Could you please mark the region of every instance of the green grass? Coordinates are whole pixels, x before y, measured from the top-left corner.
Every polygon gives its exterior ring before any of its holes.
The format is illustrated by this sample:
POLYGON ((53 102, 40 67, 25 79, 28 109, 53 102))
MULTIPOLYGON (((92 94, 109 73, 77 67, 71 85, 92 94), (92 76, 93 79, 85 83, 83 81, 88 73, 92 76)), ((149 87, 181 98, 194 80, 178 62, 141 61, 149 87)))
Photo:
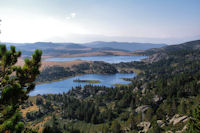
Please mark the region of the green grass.
POLYGON ((98 80, 85 80, 75 79, 77 80, 73 80, 73 82, 80 82, 93 83, 102 83, 98 80))
POLYGON ((142 73, 144 72, 139 69, 132 68, 134 69, 132 69, 134 73, 135 72, 138 76, 141 72, 142 73))

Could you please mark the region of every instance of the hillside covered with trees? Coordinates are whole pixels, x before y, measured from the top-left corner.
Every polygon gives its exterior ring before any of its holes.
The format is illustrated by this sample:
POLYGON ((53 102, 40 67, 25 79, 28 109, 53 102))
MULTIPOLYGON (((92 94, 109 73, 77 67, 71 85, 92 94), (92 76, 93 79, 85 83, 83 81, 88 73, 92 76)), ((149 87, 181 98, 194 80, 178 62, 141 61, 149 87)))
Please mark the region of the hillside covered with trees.
POLYGON ((84 62, 79 64, 73 65, 70 67, 56 66, 48 67, 43 70, 42 70, 40 74, 36 80, 37 83, 41 83, 48 82, 56 80, 60 80, 61 79, 70 77, 82 74, 94 73, 97 74, 114 74, 118 72, 117 68, 111 64, 105 62, 99 61, 94 61, 92 62, 84 62))
POLYGON ((192 41, 194 42, 178 45, 178 47, 184 47, 181 45, 190 45, 187 47, 194 47, 196 48, 186 49, 178 48, 175 50, 171 50, 173 46, 169 46, 162 52, 148 53, 149 58, 143 61, 126 63, 112 64, 116 68, 128 68, 139 71, 137 76, 130 80, 133 82, 127 86, 121 86, 109 88, 108 87, 100 86, 87 85, 83 87, 79 87, 73 88, 68 92, 61 94, 55 94, 32 97, 22 106, 22 112, 27 109, 32 107, 36 107, 36 109, 25 114, 24 119, 29 126, 33 126, 34 130, 41 132, 88 132, 92 133, 97 132, 101 132, 105 133, 110 132, 114 133, 121 132, 147 132, 151 133, 168 132, 174 132, 178 131, 183 132, 199 132, 199 116, 200 86, 200 50, 196 47, 200 46, 199 41, 192 41), (163 53, 167 56, 159 56, 160 53, 163 53), (149 60, 153 58, 156 60, 149 60))

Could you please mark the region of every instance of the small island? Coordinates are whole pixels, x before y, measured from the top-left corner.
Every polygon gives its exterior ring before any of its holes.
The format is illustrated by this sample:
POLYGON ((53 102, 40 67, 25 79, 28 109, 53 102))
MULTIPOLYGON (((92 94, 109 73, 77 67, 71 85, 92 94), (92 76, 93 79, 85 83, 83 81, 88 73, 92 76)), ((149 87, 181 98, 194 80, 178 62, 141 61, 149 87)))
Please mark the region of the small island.
POLYGON ((102 83, 98 80, 87 80, 75 79, 77 80, 73 80, 73 82, 80 82, 93 83, 102 83))

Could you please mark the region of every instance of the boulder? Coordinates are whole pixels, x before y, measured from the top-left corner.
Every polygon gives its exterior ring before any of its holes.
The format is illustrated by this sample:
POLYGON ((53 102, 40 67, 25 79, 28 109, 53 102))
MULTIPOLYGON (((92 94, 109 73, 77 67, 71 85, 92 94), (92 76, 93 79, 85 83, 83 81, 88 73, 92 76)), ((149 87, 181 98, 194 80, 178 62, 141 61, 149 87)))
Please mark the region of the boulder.
POLYGON ((157 123, 159 127, 164 127, 165 125, 166 124, 162 121, 164 120, 157 120, 157 123))
POLYGON ((136 87, 133 89, 133 93, 138 91, 139 90, 138 87, 136 87))
POLYGON ((148 105, 143 105, 138 107, 134 110, 138 113, 140 112, 144 112, 149 108, 151 107, 148 105))
POLYGON ((173 132, 169 130, 169 131, 164 132, 166 133, 173 133, 173 132))
POLYGON ((141 133, 147 133, 150 127, 151 123, 149 122, 142 122, 137 125, 137 127, 142 128, 142 130, 138 132, 141 133))
POLYGON ((178 114, 176 114, 170 119, 169 124, 171 124, 175 125, 181 122, 186 122, 188 120, 188 116, 181 116, 178 114))
POLYGON ((153 101, 156 103, 162 100, 162 97, 160 97, 157 95, 156 94, 153 98, 153 101))

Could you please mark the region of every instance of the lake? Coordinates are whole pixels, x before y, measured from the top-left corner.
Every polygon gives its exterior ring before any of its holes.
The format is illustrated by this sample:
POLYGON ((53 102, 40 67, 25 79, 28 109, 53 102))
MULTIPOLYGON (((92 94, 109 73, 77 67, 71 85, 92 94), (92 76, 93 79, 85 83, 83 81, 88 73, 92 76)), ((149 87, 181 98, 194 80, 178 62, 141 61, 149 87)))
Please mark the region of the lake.
MULTIPOLYGON (((136 76, 134 73, 130 74, 116 73, 118 74, 106 74, 108 75, 100 74, 87 74, 79 76, 77 76, 63 80, 59 81, 54 81, 54 82, 37 85, 36 86, 34 90, 29 94, 32 96, 34 96, 38 94, 56 94, 66 92, 72 88, 73 87, 79 86, 83 86, 89 84, 91 83, 86 83, 80 82, 82 83, 76 82, 74 82, 72 81, 77 79, 84 80, 98 80, 102 83, 96 83, 92 85, 100 85, 110 87, 114 84, 128 84, 131 82, 127 81, 125 81, 121 78, 132 78, 136 76)), ((130 62, 133 61, 139 61, 142 59, 147 58, 144 56, 93 56, 91 57, 78 57, 58 58, 50 58, 45 60, 48 61, 56 61, 60 62, 77 60, 81 60, 98 61, 102 61, 110 63, 130 62)))
POLYGON ((73 82, 73 80, 79 79, 84 80, 98 80, 102 83, 96 83, 92 85, 100 85, 110 87, 114 84, 129 84, 130 82, 131 81, 126 81, 121 78, 132 78, 136 76, 136 74, 135 73, 127 74, 122 73, 118 73, 116 74, 107 74, 109 75, 101 74, 87 74, 79 76, 77 76, 63 80, 59 81, 54 81, 54 82, 37 85, 36 86, 34 90, 30 94, 30 96, 34 96, 38 94, 56 94, 66 92, 72 88, 73 87, 79 86, 83 86, 91 83, 86 83, 80 82, 82 83, 77 82, 73 82))
POLYGON ((73 57, 57 58, 49 58, 44 60, 47 61, 55 61, 60 62, 69 61, 80 60, 95 61, 103 61, 109 63, 114 63, 127 62, 136 61, 140 61, 142 59, 146 58, 146 56, 92 56, 88 57, 73 57))

